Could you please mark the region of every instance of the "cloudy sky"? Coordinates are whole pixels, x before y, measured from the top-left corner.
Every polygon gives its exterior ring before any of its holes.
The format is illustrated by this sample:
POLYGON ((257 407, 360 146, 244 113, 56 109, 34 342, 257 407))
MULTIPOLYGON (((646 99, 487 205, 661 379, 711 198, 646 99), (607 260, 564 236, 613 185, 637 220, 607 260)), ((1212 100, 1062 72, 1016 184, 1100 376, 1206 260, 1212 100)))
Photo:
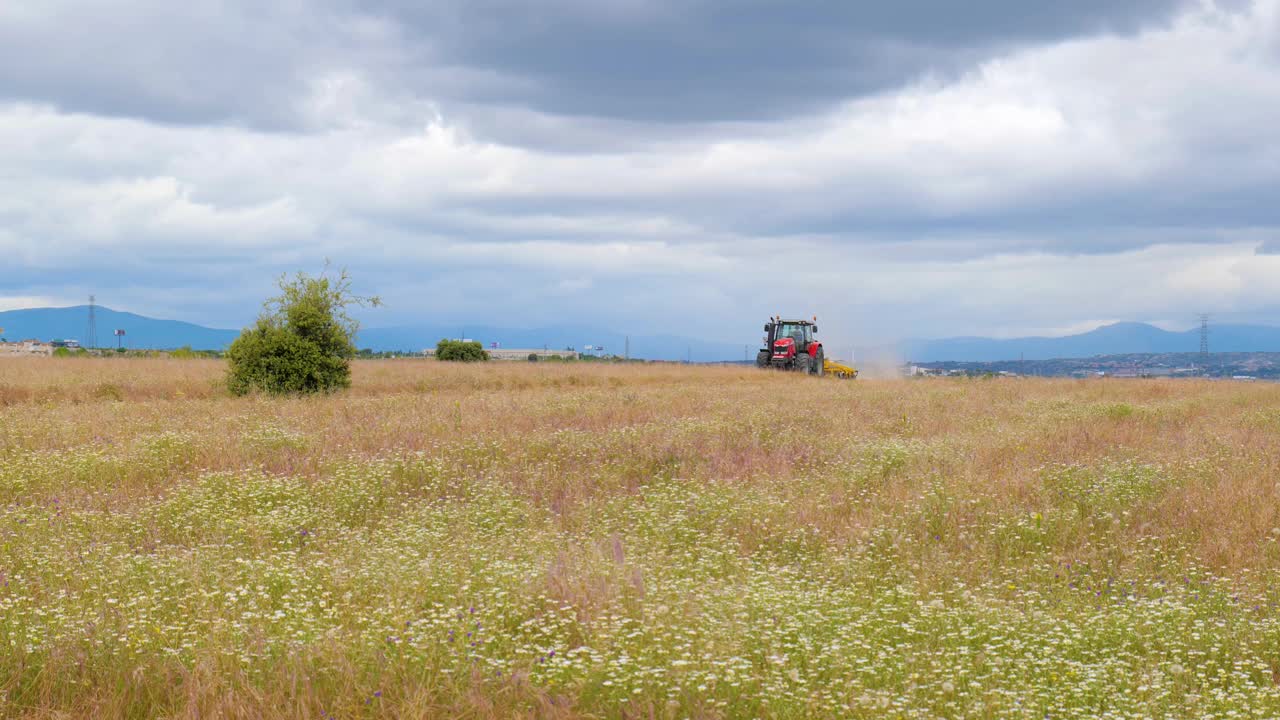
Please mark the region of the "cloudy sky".
POLYGON ((819 314, 829 338, 848 342, 969 334, 1063 333, 1122 318, 1185 328, 1202 310, 1235 321, 1280 322, 1280 0, 871 1, 689 0, 194 0, 19 0, 0 2, 0 308, 81 303, 91 291, 109 307, 227 327, 248 324, 282 270, 318 270, 326 257, 352 270, 360 290, 381 295, 387 306, 365 317, 371 326, 454 321, 525 327, 571 324, 754 340, 767 314, 819 314))

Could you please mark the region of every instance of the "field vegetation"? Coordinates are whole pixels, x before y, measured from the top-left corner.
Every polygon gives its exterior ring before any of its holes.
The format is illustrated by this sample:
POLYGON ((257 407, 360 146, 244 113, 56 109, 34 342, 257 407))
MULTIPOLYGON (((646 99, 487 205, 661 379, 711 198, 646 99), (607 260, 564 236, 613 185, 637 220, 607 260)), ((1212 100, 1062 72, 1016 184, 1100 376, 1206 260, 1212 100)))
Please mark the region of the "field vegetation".
POLYGON ((1010 380, 839 381, 736 368, 550 363, 354 362, 350 391, 307 397, 231 396, 220 360, 52 359, 0 361, 0 717, 636 717, 1276 717, 1280 706, 1280 386, 1221 382, 1010 380))

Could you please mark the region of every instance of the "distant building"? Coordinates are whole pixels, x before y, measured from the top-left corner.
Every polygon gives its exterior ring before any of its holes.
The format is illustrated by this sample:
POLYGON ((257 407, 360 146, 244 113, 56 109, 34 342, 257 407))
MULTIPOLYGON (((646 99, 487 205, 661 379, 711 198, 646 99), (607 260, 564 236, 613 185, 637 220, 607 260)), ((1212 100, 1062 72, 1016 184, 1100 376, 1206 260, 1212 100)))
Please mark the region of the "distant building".
POLYGON ((51 356, 54 348, 51 344, 32 339, 19 342, 10 342, 0 343, 0 357, 32 357, 51 356))
POLYGON ((1173 368, 1163 367, 1122 367, 1098 372, 1096 375, 1122 379, 1157 378, 1166 378, 1173 377, 1177 371, 1173 368))
POLYGON ((521 349, 498 348, 500 349, 491 349, 487 351, 493 360, 527 360, 530 355, 534 355, 541 359, 554 357, 566 359, 576 359, 580 356, 577 351, 559 350, 521 349))

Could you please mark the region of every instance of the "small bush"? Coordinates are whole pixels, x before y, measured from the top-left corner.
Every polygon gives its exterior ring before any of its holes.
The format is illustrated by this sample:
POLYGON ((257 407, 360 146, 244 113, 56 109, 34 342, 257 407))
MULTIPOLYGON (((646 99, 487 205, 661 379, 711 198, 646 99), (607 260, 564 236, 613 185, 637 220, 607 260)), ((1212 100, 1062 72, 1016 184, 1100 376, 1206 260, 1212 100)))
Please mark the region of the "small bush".
POLYGON ((267 301, 264 313, 253 327, 245 329, 228 350, 229 366, 227 384, 230 391, 240 395, 256 390, 277 394, 327 392, 350 387, 349 360, 357 354, 353 341, 359 324, 345 313, 348 305, 380 305, 378 298, 362 298, 351 293, 349 276, 343 270, 336 279, 322 275, 313 279, 300 272, 292 282, 283 277, 278 284, 283 294, 267 301))
POLYGON ((488 361, 490 357, 479 342, 467 342, 452 340, 440 340, 437 345, 436 354, 437 359, 443 361, 466 362, 488 361))
POLYGON ((229 357, 232 368, 228 378, 228 387, 234 394, 243 395, 256 389, 278 394, 323 392, 350 387, 349 355, 338 353, 327 353, 318 345, 283 327, 278 327, 260 321, 258 325, 242 334, 229 349, 229 357))
POLYGON ((538 362, 540 357, 535 353, 530 353, 527 358, 528 362, 538 362))
POLYGON ((1135 411, 1133 406, 1126 403, 1112 403, 1102 407, 1102 413, 1107 417, 1114 420, 1120 420, 1132 416, 1135 411))

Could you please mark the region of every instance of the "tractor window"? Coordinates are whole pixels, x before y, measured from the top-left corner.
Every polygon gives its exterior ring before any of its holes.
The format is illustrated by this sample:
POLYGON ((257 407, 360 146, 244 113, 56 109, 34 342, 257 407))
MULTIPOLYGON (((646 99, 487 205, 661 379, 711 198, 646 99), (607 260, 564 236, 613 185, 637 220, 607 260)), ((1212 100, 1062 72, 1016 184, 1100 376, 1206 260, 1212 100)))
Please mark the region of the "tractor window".
POLYGON ((786 337, 790 337, 796 340, 798 345, 805 345, 810 339, 808 332, 808 326, 796 324, 781 324, 774 338, 779 339, 786 337))

